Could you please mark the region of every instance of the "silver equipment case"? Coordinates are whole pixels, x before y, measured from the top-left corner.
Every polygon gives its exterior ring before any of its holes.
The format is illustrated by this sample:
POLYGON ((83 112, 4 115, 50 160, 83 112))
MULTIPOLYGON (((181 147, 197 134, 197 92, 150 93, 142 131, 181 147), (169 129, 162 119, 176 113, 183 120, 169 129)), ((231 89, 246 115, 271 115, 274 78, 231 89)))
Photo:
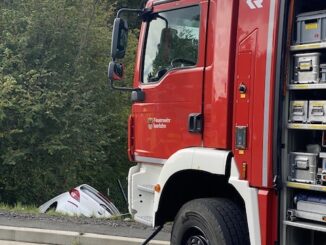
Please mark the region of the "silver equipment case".
POLYGON ((289 121, 291 122, 295 122, 306 123, 308 118, 308 101, 290 101, 290 110, 289 121))
POLYGON ((313 123, 326 123, 326 101, 309 101, 309 111, 308 122, 313 123))
POLYGON ((326 83, 326 64, 321 64, 320 66, 321 74, 321 78, 320 82, 322 83, 326 83))
POLYGON ((305 84, 310 83, 319 83, 320 81, 320 58, 321 54, 319 53, 306 53, 302 54, 295 54, 294 57, 294 78, 293 83, 305 84))
POLYGON ((305 153, 293 152, 289 154, 290 170, 288 178, 289 181, 294 182, 298 182, 312 184, 316 184, 317 182, 317 161, 318 153, 305 153))

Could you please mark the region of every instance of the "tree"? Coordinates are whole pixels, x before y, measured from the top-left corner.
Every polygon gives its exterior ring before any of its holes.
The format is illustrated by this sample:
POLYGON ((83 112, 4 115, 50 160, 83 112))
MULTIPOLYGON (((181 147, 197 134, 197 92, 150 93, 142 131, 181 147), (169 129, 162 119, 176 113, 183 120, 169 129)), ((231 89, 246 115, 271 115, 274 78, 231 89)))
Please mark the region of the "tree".
MULTIPOLYGON (((57 194, 82 183, 87 183, 104 192, 111 187, 113 197, 121 207, 123 202, 116 185, 116 179, 125 179, 129 166, 126 154, 126 124, 129 111, 129 95, 109 91, 107 82, 106 67, 109 61, 110 31, 108 24, 114 15, 111 1, 36 0, 24 1, 1 1, 0 33, 0 173, 0 201, 10 203, 19 202, 38 205, 57 194)), ((130 43, 126 60, 128 83, 131 84, 137 32, 130 34, 130 43)))

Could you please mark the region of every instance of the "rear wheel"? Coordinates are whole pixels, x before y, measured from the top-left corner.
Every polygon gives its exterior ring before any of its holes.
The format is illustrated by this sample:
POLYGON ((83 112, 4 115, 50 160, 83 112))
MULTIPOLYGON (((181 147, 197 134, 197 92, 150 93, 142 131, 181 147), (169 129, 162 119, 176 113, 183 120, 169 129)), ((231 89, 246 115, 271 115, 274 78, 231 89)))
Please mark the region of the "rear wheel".
POLYGON ((194 244, 199 245, 250 245, 246 218, 244 212, 233 202, 227 199, 214 199, 210 198, 208 199, 199 199, 188 202, 182 207, 178 213, 173 226, 171 238, 171 245, 192 245, 194 244))

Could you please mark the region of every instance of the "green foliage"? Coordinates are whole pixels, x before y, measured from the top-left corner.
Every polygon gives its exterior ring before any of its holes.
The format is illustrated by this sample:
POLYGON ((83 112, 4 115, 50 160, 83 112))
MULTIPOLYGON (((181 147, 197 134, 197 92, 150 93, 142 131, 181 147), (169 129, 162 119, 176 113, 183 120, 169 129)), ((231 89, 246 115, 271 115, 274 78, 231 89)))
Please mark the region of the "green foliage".
MULTIPOLYGON (((0 1, 0 139, 0 202, 31 204, 37 205, 70 188, 86 182, 105 193, 109 186, 113 199, 120 208, 125 207, 116 183, 117 179, 125 180, 129 166, 126 154, 126 124, 129 111, 129 95, 110 91, 107 82, 106 68, 109 61, 110 31, 108 27, 113 15, 112 1, 87 0, 83 1, 65 0, 33 0, 0 1)), ((127 70, 128 84, 131 84, 137 31, 130 35, 127 59, 127 70)))

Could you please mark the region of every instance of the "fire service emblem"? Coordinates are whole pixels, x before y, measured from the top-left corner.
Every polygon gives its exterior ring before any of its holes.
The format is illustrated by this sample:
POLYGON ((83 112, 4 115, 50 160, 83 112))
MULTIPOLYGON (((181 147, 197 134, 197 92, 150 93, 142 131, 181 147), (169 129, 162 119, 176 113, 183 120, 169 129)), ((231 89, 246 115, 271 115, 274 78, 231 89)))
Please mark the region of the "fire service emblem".
POLYGON ((170 124, 172 120, 169 118, 148 118, 147 121, 148 128, 149 130, 156 129, 166 129, 169 124, 170 124))

